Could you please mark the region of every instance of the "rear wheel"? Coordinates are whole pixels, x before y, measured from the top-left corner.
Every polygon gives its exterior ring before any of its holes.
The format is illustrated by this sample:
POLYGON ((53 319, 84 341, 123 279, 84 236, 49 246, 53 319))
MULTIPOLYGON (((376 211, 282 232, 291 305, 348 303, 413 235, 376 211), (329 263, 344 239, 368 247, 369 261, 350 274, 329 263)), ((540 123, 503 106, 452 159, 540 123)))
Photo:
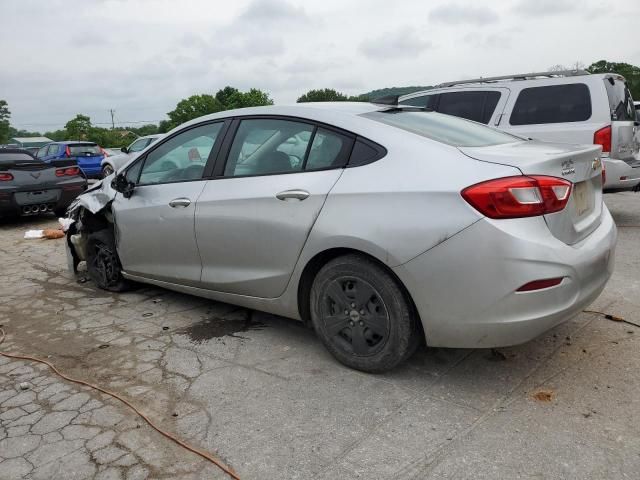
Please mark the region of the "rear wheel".
POLYGON ((312 286, 310 303, 312 322, 317 333, 328 350, 342 363, 350 367, 367 372, 380 372, 389 370, 405 360, 415 352, 420 340, 415 314, 411 303, 395 278, 376 262, 362 255, 350 254, 331 260, 318 273, 312 286))
POLYGON ((124 291, 129 287, 129 283, 123 278, 121 265, 116 250, 114 236, 109 230, 105 229, 89 234, 87 241, 87 272, 92 281, 100 288, 105 290, 117 292, 124 291))

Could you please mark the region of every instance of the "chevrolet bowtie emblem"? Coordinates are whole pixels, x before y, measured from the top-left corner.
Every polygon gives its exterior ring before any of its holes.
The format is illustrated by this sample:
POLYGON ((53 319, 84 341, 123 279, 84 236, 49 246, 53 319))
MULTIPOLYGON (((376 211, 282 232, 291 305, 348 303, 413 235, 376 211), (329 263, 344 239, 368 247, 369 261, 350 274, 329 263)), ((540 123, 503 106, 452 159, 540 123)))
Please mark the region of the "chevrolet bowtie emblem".
POLYGON ((39 178, 40 174, 41 173, 35 172, 30 173, 30 175, 35 179, 39 178))

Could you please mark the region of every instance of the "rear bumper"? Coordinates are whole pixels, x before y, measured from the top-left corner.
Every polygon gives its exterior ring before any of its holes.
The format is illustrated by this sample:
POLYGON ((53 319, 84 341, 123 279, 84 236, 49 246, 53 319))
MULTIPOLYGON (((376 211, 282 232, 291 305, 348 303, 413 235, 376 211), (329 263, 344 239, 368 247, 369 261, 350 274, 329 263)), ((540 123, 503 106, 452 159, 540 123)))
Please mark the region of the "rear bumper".
POLYGON ((21 189, 0 189, 0 217, 27 215, 32 215, 49 212, 60 209, 67 208, 75 198, 86 190, 87 186, 85 179, 80 181, 66 182, 64 186, 59 186, 46 189, 49 191, 55 191, 55 196, 47 196, 45 200, 40 200, 36 197, 27 201, 19 201, 16 196, 16 193, 21 193, 21 189))
POLYGON ((497 347, 521 344, 533 339, 578 313, 601 293, 613 270, 617 232, 612 217, 604 206, 601 225, 585 239, 577 244, 569 246, 554 238, 541 217, 498 221, 483 219, 446 241, 394 270, 409 291, 421 317, 428 345, 440 347, 475 348, 497 347), (555 287, 528 292, 515 292, 519 287, 534 280, 564 277, 561 283, 555 287))
POLYGON ((610 193, 632 190, 640 184, 640 160, 630 164, 624 161, 610 158, 608 159, 603 159, 606 170, 606 181, 604 187, 604 193, 610 193))

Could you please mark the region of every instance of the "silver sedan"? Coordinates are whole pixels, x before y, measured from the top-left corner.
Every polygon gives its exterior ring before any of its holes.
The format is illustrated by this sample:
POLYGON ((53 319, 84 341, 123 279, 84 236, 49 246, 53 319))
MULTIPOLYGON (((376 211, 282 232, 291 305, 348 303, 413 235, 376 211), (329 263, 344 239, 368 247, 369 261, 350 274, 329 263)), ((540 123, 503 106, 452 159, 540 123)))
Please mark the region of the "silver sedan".
POLYGON ((123 290, 132 280, 298 319, 312 325, 328 350, 342 363, 371 373, 390 369, 410 356, 421 341, 437 347, 493 347, 525 343, 576 314, 600 294, 612 272, 617 229, 602 199, 602 171, 599 147, 558 145, 529 141, 462 119, 414 108, 357 103, 327 103, 241 109, 203 117, 178 127, 76 201, 69 211, 76 221, 69 231, 67 246, 71 267, 86 261, 89 275, 101 289, 123 290))

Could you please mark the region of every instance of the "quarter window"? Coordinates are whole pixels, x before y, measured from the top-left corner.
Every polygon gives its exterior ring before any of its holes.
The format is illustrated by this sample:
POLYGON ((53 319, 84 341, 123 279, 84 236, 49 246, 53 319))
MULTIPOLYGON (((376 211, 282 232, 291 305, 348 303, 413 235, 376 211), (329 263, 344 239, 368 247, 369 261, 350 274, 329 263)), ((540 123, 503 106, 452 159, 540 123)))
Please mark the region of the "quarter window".
POLYGON ((435 110, 435 106, 438 95, 436 93, 431 95, 427 95, 419 96, 407 99, 398 103, 401 105, 403 105, 429 108, 435 110))
POLYGON ((319 127, 314 137, 305 166, 305 170, 327 169, 336 166, 342 166, 343 152, 345 151, 345 147, 349 141, 348 137, 320 128, 319 127))
POLYGON ((203 174, 206 163, 222 127, 222 122, 199 126, 182 132, 159 145, 147 155, 143 165, 138 183, 143 185, 174 182, 201 179, 203 174))
POLYGON ((592 116, 591 96, 587 85, 580 83, 571 84, 525 88, 521 91, 515 103, 510 119, 510 125, 518 125, 541 124, 575 122, 586 121, 592 116))

